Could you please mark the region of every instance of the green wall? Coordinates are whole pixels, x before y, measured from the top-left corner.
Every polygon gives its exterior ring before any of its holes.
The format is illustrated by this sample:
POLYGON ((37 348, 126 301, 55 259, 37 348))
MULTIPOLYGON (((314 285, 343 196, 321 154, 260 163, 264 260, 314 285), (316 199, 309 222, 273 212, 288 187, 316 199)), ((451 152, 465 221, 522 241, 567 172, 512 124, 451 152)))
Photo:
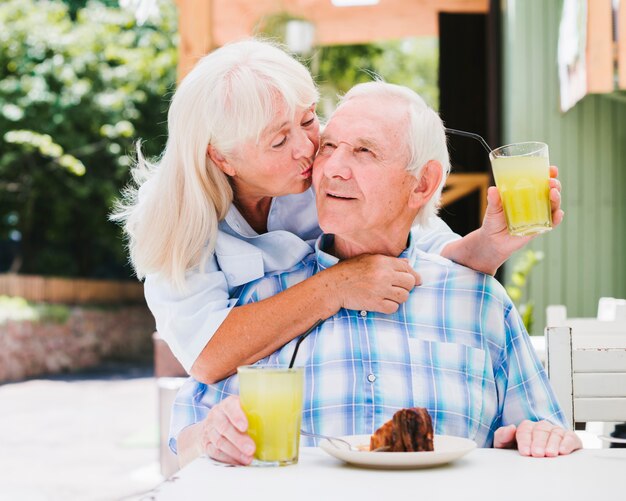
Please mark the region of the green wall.
POLYGON ((562 0, 502 0, 503 62, 503 138, 505 143, 528 140, 540 140, 549 144, 551 163, 558 166, 563 187, 563 207, 566 218, 560 227, 534 241, 531 247, 545 252, 545 259, 531 272, 529 294, 536 306, 534 334, 541 334, 545 324, 545 307, 550 304, 566 304, 569 316, 595 316, 599 297, 605 296, 626 298, 626 99, 619 95, 589 95, 564 114, 559 111, 557 44, 562 0))

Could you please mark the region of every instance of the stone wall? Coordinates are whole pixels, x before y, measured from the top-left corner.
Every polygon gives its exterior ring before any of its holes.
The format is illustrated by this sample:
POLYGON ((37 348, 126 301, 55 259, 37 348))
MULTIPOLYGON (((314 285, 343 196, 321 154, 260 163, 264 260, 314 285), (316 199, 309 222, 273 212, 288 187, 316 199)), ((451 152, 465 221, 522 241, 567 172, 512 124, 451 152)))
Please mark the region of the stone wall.
POLYGON ((133 306, 97 307, 74 306, 69 308, 69 316, 65 321, 45 320, 20 320, 10 319, 0 322, 0 382, 13 381, 41 375, 75 371, 95 366, 106 360, 149 362, 153 357, 152 334, 155 329, 153 317, 145 305, 133 306))

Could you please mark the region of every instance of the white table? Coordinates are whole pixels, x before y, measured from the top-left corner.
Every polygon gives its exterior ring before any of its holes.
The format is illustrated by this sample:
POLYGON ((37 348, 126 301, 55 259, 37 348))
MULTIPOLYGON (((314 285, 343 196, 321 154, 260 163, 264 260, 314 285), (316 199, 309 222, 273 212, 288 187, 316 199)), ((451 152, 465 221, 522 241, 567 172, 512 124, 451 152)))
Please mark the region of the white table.
POLYGON ((445 466, 420 470, 380 470, 364 469, 346 465, 316 448, 302 448, 298 465, 276 468, 240 467, 227 467, 216 465, 204 457, 196 460, 142 498, 146 500, 174 501, 202 499, 223 500, 277 501, 376 500, 403 500, 524 501, 597 501, 626 500, 626 449, 613 449, 581 450, 571 455, 554 458, 526 458, 511 450, 477 449, 458 461, 445 466))

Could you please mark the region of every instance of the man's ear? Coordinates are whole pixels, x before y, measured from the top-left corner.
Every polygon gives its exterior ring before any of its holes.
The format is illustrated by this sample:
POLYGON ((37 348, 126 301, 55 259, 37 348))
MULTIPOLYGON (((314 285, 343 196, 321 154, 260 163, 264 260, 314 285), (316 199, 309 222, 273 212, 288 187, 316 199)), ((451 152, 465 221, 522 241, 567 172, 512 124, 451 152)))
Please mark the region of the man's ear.
POLYGON ((207 155, 215 164, 219 169, 227 175, 232 177, 236 174, 235 170, 228 160, 218 151, 211 145, 208 145, 207 150, 207 155))
POLYGON ((409 204, 412 209, 421 209, 432 197, 438 188, 443 176, 443 170, 441 164, 435 160, 429 160, 424 166, 421 171, 420 176, 415 185, 410 195, 409 204))

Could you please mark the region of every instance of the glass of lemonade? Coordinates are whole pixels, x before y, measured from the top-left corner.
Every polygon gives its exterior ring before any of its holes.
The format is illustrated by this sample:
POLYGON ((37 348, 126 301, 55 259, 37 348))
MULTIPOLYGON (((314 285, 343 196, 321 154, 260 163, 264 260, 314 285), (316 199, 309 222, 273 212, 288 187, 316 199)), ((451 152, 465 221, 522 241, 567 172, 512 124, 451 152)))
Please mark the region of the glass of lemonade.
POLYGON ((522 142, 499 147, 492 151, 489 156, 491 161, 495 182, 501 196, 509 233, 518 236, 530 235, 552 230, 551 208, 549 197, 549 162, 548 147, 545 143, 537 142, 522 142))
POLYGON ((297 463, 298 459, 303 395, 303 368, 280 366, 243 366, 238 368, 240 401, 242 408, 248 419, 248 433, 255 443, 256 447, 253 464, 259 466, 282 466, 297 463))

